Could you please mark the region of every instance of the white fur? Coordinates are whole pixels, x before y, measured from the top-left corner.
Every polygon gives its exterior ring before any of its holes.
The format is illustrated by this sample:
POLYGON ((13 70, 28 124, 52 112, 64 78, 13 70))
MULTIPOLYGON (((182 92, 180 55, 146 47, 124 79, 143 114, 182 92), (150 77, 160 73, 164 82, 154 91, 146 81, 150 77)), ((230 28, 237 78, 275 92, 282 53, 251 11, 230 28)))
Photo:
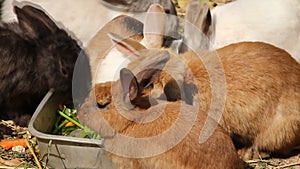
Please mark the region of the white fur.
POLYGON ((111 49, 111 50, 101 63, 97 69, 96 76, 96 83, 101 83, 109 81, 115 81, 119 79, 121 69, 127 66, 127 65, 130 61, 128 58, 121 53, 115 47, 111 49))
POLYGON ((127 13, 119 11, 115 11, 103 5, 100 0, 6 0, 3 2, 2 13, 2 20, 5 22, 9 22, 16 21, 16 17, 13 11, 13 4, 18 4, 18 2, 22 2, 26 1, 40 6, 61 26, 68 29, 70 34, 74 33, 76 38, 85 46, 87 45, 89 41, 99 29, 100 29, 108 22, 117 16, 124 14, 131 16, 133 16, 133 13, 127 13))
POLYGON ((293 58, 300 62, 300 0, 237 0, 237 1, 229 3, 225 5, 217 7, 212 10, 212 16, 216 23, 215 38, 213 40, 214 48, 219 48, 233 43, 245 41, 260 41, 272 44, 280 48, 284 49, 291 54, 293 58))
MULTIPOLYGON (((126 55, 121 52, 114 46, 107 54, 101 63, 97 68, 96 74, 95 83, 103 83, 109 81, 115 81, 119 79, 120 75, 120 70, 123 68, 127 67, 127 65, 132 61, 126 55)), ((146 41, 144 40, 146 39, 142 39, 142 40, 140 43, 145 46, 146 41)))

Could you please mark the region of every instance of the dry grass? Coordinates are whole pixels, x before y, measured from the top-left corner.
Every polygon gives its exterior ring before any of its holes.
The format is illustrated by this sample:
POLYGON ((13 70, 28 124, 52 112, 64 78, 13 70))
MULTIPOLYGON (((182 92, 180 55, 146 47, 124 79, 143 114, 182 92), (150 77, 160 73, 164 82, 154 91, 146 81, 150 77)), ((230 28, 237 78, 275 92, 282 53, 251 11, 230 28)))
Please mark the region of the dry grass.
POLYGON ((3 148, 0 148, 0 169, 3 168, 7 168, 11 167, 16 168, 36 168, 36 162, 34 161, 34 157, 37 152, 38 155, 38 150, 36 138, 31 136, 31 135, 26 127, 22 127, 15 125, 13 121, 3 121, 3 119, 0 123, 2 125, 4 125, 12 129, 13 132, 9 135, 4 135, 4 139, 8 139, 27 138, 28 140, 29 146, 32 147, 33 152, 28 149, 28 148, 23 152, 13 151, 12 149, 8 150, 4 150, 3 148))

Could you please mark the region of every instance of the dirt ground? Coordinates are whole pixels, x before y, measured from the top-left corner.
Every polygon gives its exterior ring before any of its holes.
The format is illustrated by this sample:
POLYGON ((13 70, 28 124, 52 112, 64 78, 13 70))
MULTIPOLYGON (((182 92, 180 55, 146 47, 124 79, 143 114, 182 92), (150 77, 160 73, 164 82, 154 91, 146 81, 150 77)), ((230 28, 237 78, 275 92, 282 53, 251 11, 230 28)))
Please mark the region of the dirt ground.
MULTIPOLYGON (((29 169, 34 168, 38 168, 38 165, 40 165, 44 168, 49 168, 40 160, 35 161, 35 155, 37 159, 41 159, 38 147, 38 143, 35 137, 31 135, 26 127, 17 126, 11 121, 4 121, 0 121, 0 125, 4 126, 8 129, 14 131, 9 135, 3 135, 4 138, 0 138, 1 139, 8 139, 25 138, 28 140, 30 148, 22 149, 17 151, 11 150, 13 149, 6 150, 0 147, 0 169, 26 168, 29 169), (29 150, 32 148, 33 151, 29 150)), ((245 168, 262 169, 300 169, 300 154, 299 154, 292 157, 285 159, 269 158, 271 159, 255 159, 247 161, 248 167, 245 168)), ((176 4, 178 11, 179 16, 184 17, 184 10, 180 8, 177 1, 173 0, 176 4)), ((227 0, 218 0, 218 5, 222 5, 227 0)), ((0 0, 0 7, 3 1, 4 0, 0 0)), ((178 0, 179 1, 184 4, 183 0, 178 0)))
MULTIPOLYGON (((48 168, 44 163, 43 161, 39 160, 39 162, 35 161, 34 156, 37 156, 38 160, 42 158, 39 153, 38 144, 36 138, 29 133, 27 127, 21 127, 17 126, 11 121, 0 121, 0 125, 4 125, 13 130, 13 134, 9 135, 4 135, 4 139, 9 139, 24 138, 28 139, 30 145, 34 151, 30 151, 27 147, 24 152, 13 151, 12 149, 6 150, 0 147, 0 169, 5 169, 3 168, 10 169, 17 168, 21 169, 23 168, 25 169, 38 168, 37 162, 44 168, 48 168)), ((300 154, 299 154, 292 157, 284 159, 273 158, 267 159, 256 159, 250 160, 246 162, 248 166, 244 167, 247 169, 300 169, 300 154)))

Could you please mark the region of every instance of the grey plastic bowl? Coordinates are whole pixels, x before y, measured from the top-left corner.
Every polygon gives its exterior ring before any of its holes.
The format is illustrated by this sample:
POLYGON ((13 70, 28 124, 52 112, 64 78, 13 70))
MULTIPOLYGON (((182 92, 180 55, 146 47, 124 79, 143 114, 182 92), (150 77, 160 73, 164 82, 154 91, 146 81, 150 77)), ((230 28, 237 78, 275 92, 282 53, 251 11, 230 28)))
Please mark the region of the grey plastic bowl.
POLYGON ((31 134, 37 138, 41 156, 42 156, 43 162, 47 161, 47 165, 51 168, 66 168, 70 169, 74 168, 91 169, 97 168, 106 169, 112 169, 114 168, 109 158, 107 157, 103 148, 103 140, 95 140, 82 138, 63 136, 48 134, 52 130, 57 118, 57 114, 56 111, 59 103, 64 103, 67 101, 63 94, 50 90, 43 99, 36 110, 30 121, 28 129, 31 134))

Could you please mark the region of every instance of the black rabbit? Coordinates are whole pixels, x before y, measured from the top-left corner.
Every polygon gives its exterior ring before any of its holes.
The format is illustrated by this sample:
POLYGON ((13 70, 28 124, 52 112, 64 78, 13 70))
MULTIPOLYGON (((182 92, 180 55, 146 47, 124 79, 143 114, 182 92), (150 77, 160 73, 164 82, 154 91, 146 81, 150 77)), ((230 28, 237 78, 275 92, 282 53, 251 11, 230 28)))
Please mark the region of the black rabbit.
POLYGON ((80 47, 75 40, 70 37, 66 32, 58 27, 43 11, 31 6, 25 6, 21 8, 15 6, 14 9, 18 19, 18 23, 4 23, 0 24, 0 80, 0 119, 12 119, 20 125, 27 125, 28 121, 41 99, 49 89, 53 88, 58 91, 66 92, 66 94, 71 94, 73 70, 78 56, 81 55, 86 58, 80 47))

